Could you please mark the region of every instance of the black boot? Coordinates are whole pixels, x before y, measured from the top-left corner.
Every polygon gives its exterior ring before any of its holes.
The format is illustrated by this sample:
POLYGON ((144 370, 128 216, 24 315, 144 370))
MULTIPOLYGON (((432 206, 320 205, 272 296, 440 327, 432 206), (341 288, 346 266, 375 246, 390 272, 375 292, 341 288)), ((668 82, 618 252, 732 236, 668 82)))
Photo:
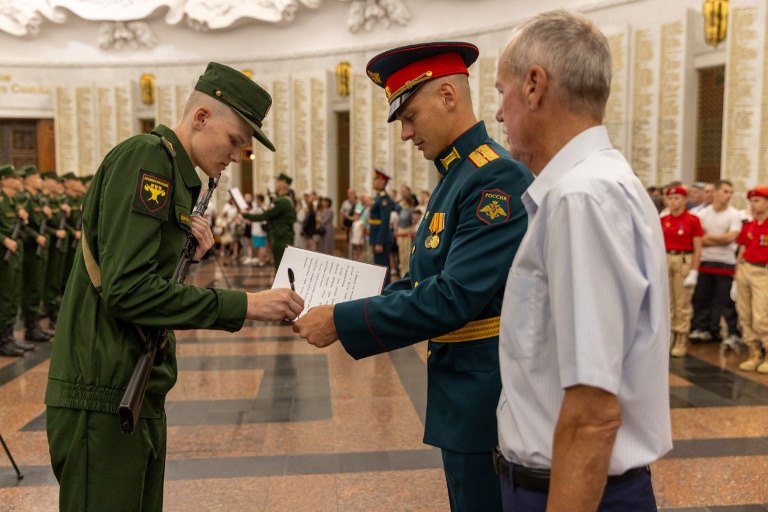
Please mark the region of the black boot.
POLYGON ((52 337, 51 335, 43 331, 39 326, 36 321, 26 321, 25 324, 25 334, 24 336, 25 340, 33 342, 45 342, 49 341, 52 337))
POLYGON ((23 341, 16 341, 13 327, 8 327, 6 338, 10 340, 15 346, 21 349, 26 352, 27 351, 31 351, 36 349, 35 345, 27 343, 23 341))
POLYGON ((0 337, 0 355, 16 357, 17 356, 24 356, 24 350, 16 345, 13 338, 13 331, 12 326, 11 328, 5 329, 0 337))

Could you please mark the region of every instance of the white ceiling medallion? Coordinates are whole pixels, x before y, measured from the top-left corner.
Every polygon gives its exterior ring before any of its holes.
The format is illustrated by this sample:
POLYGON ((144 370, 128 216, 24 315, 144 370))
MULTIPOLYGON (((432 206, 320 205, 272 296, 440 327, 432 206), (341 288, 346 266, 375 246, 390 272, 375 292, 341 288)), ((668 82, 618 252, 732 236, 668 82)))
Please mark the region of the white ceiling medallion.
MULTIPOLYGON (((38 35, 44 18, 56 23, 66 23, 68 11, 85 20, 104 22, 100 28, 99 45, 102 49, 134 49, 151 47, 156 44, 156 37, 145 20, 159 10, 165 10, 164 22, 173 26, 183 22, 195 30, 214 30, 228 28, 240 19, 248 18, 272 23, 293 21, 300 4, 312 9, 317 9, 323 0, 24 0, 0 0, 0 30, 18 37, 38 35)), ((378 24, 388 28, 391 24, 405 25, 411 17, 402 0, 339 0, 351 3, 347 24, 350 32, 356 32, 363 28, 370 31, 378 24)))

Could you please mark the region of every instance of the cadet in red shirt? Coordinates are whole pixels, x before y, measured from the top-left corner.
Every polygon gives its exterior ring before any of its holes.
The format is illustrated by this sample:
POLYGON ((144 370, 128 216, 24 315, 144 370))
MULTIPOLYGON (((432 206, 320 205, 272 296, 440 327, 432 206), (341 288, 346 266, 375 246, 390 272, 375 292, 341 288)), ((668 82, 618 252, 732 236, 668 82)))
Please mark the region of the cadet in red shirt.
POLYGON ((744 224, 736 241, 739 246, 734 284, 736 289, 736 306, 744 340, 749 350, 749 357, 739 366, 742 371, 757 371, 761 373, 768 373, 768 361, 763 361, 762 348, 768 348, 768 221, 768 185, 752 189, 747 194, 754 219, 744 224))
POLYGON ((666 247, 670 293, 670 324, 671 332, 670 343, 671 347, 670 354, 674 357, 683 357, 686 353, 692 313, 691 299, 698 277, 703 231, 699 218, 685 210, 687 189, 681 185, 668 188, 665 193, 670 213, 660 218, 666 247))

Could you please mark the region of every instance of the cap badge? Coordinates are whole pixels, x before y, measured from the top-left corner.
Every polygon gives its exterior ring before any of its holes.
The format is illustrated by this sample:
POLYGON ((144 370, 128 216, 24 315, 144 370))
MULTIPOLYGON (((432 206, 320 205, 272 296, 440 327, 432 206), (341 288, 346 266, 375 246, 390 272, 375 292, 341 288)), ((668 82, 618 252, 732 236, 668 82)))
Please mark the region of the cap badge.
POLYGON ((369 70, 367 72, 368 75, 375 83, 380 85, 382 83, 380 75, 380 73, 374 72, 373 72, 369 70))

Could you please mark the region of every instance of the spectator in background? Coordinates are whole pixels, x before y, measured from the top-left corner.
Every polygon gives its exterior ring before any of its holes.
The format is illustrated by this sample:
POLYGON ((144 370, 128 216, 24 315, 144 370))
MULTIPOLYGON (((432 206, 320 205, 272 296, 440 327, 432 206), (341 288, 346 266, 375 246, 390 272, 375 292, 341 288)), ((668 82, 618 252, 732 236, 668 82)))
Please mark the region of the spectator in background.
POLYGON ((720 342, 722 338, 720 325, 721 317, 725 317, 729 334, 724 343, 734 350, 739 346, 740 336, 735 305, 729 296, 735 270, 736 260, 735 256, 736 248, 735 241, 741 229, 741 216, 737 210, 729 205, 733 192, 732 182, 725 180, 718 180, 714 185, 715 191, 712 205, 706 207, 698 213, 705 234, 702 240, 703 246, 698 280, 693 299, 694 315, 690 338, 695 341, 704 342, 720 342))
POLYGON ((354 220, 355 209, 358 203, 357 194, 354 188, 350 187, 347 191, 347 197, 342 203, 339 212, 339 216, 342 221, 343 226, 345 230, 347 244, 349 243, 351 232, 351 230, 354 220))
POLYGON ((731 296, 736 295, 736 305, 742 330, 750 355, 739 367, 743 371, 757 371, 761 373, 768 373, 768 361, 764 361, 762 350, 768 350, 768 221, 768 187, 762 186, 749 191, 748 196, 754 220, 743 225, 737 241, 739 245, 735 282, 735 294, 733 290, 731 296))
POLYGON ((334 252, 335 233, 333 224, 334 218, 334 213, 332 207, 332 199, 327 197, 322 197, 318 200, 319 208, 316 214, 316 222, 317 250, 322 253, 332 255, 334 252))
POLYGON ((695 208, 700 210, 704 200, 704 189, 706 184, 702 182, 696 182, 691 185, 692 186, 688 189, 689 191, 688 199, 684 207, 689 211, 695 208))
POLYGON ((666 189, 667 202, 671 213, 660 218, 665 241, 670 293, 670 326, 671 330, 670 353, 673 357, 681 357, 686 354, 692 311, 691 299, 697 280, 701 254, 703 231, 698 217, 685 209, 687 190, 683 185, 666 189))
MULTIPOLYGON (((268 222, 263 222, 254 221, 250 223, 252 254, 249 264, 253 264, 259 267, 263 267, 266 262, 266 253, 267 239, 266 232, 264 228, 268 228, 268 222)), ((249 213, 258 214, 264 213, 265 209, 265 196, 259 193, 255 195, 255 200, 249 213)))

